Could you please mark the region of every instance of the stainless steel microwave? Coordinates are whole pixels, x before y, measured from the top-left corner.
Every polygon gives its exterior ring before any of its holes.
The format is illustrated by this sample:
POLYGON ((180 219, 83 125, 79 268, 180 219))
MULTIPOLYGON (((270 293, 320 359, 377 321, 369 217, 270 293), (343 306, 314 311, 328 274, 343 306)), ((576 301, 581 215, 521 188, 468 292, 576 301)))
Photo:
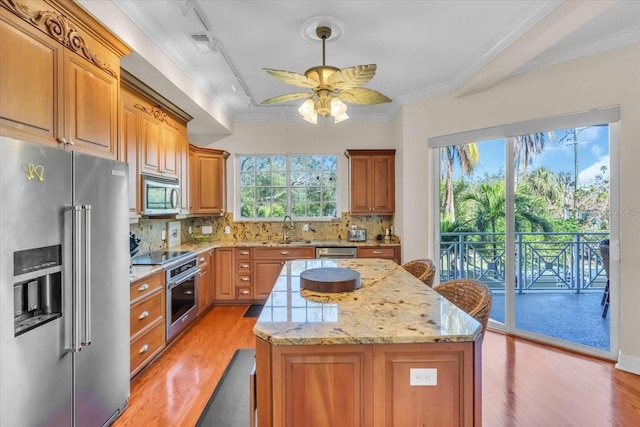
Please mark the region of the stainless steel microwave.
POLYGON ((142 197, 143 207, 143 215, 170 215, 180 213, 180 188, 178 180, 165 179, 157 177, 143 175, 142 197))

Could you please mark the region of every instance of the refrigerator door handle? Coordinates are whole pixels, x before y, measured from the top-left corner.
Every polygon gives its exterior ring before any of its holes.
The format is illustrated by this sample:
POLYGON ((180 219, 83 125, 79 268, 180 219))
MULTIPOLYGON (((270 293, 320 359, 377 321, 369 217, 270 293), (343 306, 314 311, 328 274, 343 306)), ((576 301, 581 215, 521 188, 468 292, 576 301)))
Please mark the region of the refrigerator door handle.
POLYGON ((84 280, 85 284, 84 303, 85 330, 84 338, 81 343, 82 345, 87 346, 91 344, 91 265, 91 205, 84 205, 83 209, 85 213, 85 233, 84 237, 85 243, 85 276, 84 280))
POLYGON ((80 303, 81 299, 81 276, 82 272, 81 255, 82 243, 80 238, 82 231, 82 206, 72 206, 73 212, 73 275, 72 279, 73 285, 72 308, 72 352, 80 352, 82 348, 80 342, 80 337, 81 333, 80 329, 81 307, 80 303))

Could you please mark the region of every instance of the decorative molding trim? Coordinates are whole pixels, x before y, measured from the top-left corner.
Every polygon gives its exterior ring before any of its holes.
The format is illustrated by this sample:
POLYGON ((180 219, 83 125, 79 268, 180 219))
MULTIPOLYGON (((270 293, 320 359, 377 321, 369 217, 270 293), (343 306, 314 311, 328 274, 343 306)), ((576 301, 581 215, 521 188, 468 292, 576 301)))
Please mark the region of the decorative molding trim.
POLYGON ((623 354, 620 350, 617 364, 615 365, 616 369, 626 371, 640 376, 640 358, 628 355, 623 354))
POLYGON ((162 122, 163 122, 177 130, 179 130, 179 128, 169 121, 165 112, 160 108, 156 106, 149 108, 143 105, 136 103, 134 107, 162 122))
POLYGON ((0 4, 20 18, 47 34, 69 49, 79 54, 92 63, 115 78, 119 75, 106 64, 99 60, 96 54, 89 49, 84 39, 78 32, 71 21, 65 16, 57 12, 44 10, 38 11, 32 11, 26 6, 14 0, 0 0, 0 4))

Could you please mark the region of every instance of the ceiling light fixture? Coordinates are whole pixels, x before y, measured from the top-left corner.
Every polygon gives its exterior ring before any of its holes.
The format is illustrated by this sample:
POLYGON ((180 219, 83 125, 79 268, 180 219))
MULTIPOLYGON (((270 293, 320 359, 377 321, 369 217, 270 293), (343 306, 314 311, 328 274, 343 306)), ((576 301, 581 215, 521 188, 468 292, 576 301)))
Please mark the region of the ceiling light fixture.
POLYGON ((303 75, 298 73, 283 70, 265 69, 269 74, 278 79, 292 85, 311 89, 312 93, 306 92, 286 94, 270 98, 260 103, 265 105, 307 98, 298 110, 304 120, 317 125, 317 115, 324 117, 332 116, 335 124, 350 118, 347 114, 347 103, 368 105, 391 102, 390 98, 374 90, 358 87, 370 80, 375 74, 376 64, 360 65, 341 69, 326 65, 325 42, 331 35, 331 28, 324 26, 318 26, 315 33, 322 42, 322 65, 310 68, 303 75))
POLYGON ((178 6, 183 15, 186 16, 192 9, 206 31, 200 38, 206 37, 206 40, 197 40, 192 33, 190 36, 196 45, 198 41, 203 41, 210 52, 202 52, 199 48, 198 50, 202 53, 211 53, 215 52, 220 54, 225 61, 227 65, 234 77, 234 83, 232 84, 232 88, 237 94, 237 86, 240 86, 246 95, 251 106, 257 105, 253 97, 247 88, 244 82, 241 78, 235 67, 225 53, 219 40, 215 39, 211 30, 199 10, 197 5, 190 0, 186 0, 184 4, 178 6))

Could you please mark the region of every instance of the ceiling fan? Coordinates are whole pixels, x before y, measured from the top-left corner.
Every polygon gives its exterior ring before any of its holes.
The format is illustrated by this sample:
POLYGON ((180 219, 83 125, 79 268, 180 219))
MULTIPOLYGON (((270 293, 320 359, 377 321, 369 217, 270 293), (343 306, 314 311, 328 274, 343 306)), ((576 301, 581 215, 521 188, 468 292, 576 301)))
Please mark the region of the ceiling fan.
POLYGON ((316 34, 322 41, 322 65, 310 68, 303 74, 288 71, 265 68, 264 70, 272 76, 286 83, 296 86, 311 89, 312 93, 306 92, 290 93, 270 98, 260 103, 264 105, 300 99, 307 99, 298 110, 306 121, 316 124, 318 115, 324 117, 333 116, 336 123, 348 119, 346 103, 368 105, 392 102, 390 98, 374 90, 360 87, 373 78, 377 64, 359 65, 341 69, 331 66, 325 65, 325 42, 331 35, 331 27, 319 26, 316 30, 316 34))

